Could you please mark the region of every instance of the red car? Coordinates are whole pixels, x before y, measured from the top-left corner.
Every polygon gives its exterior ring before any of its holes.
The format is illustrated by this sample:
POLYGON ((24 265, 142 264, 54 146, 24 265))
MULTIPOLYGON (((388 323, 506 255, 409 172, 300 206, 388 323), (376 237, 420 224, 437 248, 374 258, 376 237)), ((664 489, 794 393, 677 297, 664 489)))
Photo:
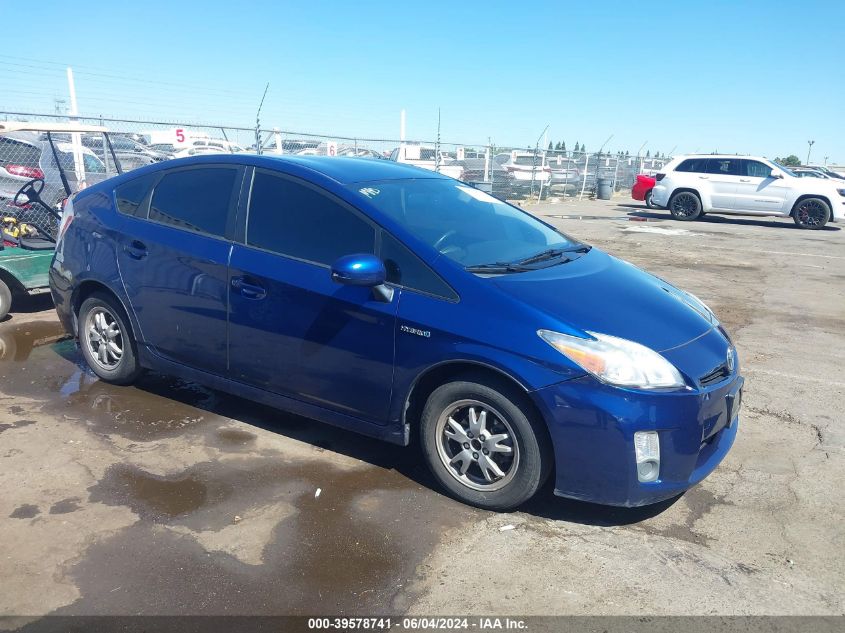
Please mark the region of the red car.
POLYGON ((633 199, 644 201, 648 208, 655 208, 656 206, 652 201, 652 190, 656 182, 655 178, 648 175, 641 174, 636 176, 636 180, 632 187, 631 194, 633 199))

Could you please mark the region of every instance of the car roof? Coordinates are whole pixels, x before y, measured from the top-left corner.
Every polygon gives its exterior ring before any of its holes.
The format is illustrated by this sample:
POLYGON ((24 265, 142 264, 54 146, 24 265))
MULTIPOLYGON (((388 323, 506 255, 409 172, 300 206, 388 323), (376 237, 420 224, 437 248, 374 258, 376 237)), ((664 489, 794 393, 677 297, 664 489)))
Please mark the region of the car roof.
POLYGON ((352 157, 340 157, 289 155, 288 156, 245 154, 217 154, 199 155, 155 164, 163 168, 187 166, 194 164, 207 164, 224 162, 246 164, 265 167, 271 169, 283 169, 287 166, 304 168, 327 177, 341 184, 348 184, 367 181, 430 178, 437 179, 446 177, 432 171, 409 165, 386 160, 352 157))
POLYGON ((27 131, 32 132, 68 132, 97 133, 109 132, 107 128, 100 126, 83 125, 78 123, 50 122, 33 122, 11 121, 0 122, 0 134, 11 132, 27 131))
POLYGON ((674 157, 677 159, 698 158, 730 159, 738 159, 761 160, 771 161, 772 160, 762 156, 731 154, 685 154, 674 157))

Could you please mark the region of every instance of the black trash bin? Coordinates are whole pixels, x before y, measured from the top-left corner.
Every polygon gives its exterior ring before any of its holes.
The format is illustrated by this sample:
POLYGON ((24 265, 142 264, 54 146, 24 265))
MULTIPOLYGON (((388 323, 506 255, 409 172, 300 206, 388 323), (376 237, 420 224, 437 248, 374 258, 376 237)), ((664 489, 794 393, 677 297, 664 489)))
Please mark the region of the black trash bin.
POLYGON ((599 178, 597 181, 597 195, 598 199, 605 200, 610 200, 612 196, 612 179, 608 178, 599 178))

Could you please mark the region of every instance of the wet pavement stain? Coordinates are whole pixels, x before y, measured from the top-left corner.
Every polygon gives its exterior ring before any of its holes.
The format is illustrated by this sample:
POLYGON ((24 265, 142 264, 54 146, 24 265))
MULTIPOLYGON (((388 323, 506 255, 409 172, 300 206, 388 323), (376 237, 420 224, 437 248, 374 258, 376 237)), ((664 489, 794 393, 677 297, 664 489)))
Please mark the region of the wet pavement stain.
POLYGON ((36 424, 35 420, 19 420, 15 422, 10 424, 6 423, 0 424, 0 433, 1 433, 7 430, 25 427, 31 425, 36 424))
POLYGON ((441 496, 396 471, 365 464, 356 469, 338 468, 323 460, 287 462, 283 459, 249 458, 201 463, 175 475, 161 478, 125 465, 115 465, 91 491, 91 501, 131 507, 142 518, 136 524, 89 548, 70 574, 83 597, 57 614, 137 613, 270 614, 356 613, 387 609, 414 577, 417 566, 449 529, 487 514, 441 496), (259 543, 262 564, 246 564, 226 551, 204 548, 201 538, 191 538, 185 527, 198 534, 223 533, 237 543, 250 543, 256 536, 249 513, 256 508, 293 508, 293 512, 281 511, 267 541, 259 543))
POLYGON ((34 349, 38 347, 54 343, 68 336, 58 322, 45 322, 23 323, 0 331, 0 362, 22 362, 27 360, 34 349))
POLYGON ((257 435, 249 432, 233 428, 225 428, 217 431, 216 436, 226 444, 242 445, 246 445, 253 442, 257 439, 257 435))
POLYGON ((49 514, 53 515, 62 514, 67 514, 82 509, 79 504, 80 498, 76 497, 61 500, 53 504, 49 510, 49 514))
POLYGON ((15 509, 9 516, 10 518, 21 519, 26 519, 33 518, 39 514, 40 514, 40 510, 38 506, 30 504, 23 504, 15 509))

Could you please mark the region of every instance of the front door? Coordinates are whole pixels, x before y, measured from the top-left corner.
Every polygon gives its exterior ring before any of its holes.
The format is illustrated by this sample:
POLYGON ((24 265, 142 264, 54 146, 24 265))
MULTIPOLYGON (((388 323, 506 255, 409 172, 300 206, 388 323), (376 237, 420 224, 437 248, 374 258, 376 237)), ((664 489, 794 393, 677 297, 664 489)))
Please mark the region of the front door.
MULTIPOLYGON (((140 326, 141 342, 163 357, 198 369, 220 375, 226 374, 228 286, 227 267, 232 243, 226 238, 241 181, 243 168, 232 166, 202 166, 169 171, 154 185, 147 214, 145 209, 142 217, 132 216, 124 219, 119 255, 120 273, 132 307, 140 326)), ((130 181, 116 191, 119 206, 126 206, 134 181, 130 181)))
POLYGON ((740 162, 740 174, 736 192, 736 206, 740 210, 765 214, 780 214, 784 212, 786 200, 791 188, 784 178, 774 178, 770 177, 771 167, 762 162, 743 158, 740 162))
POLYGON ((330 265, 340 256, 356 253, 374 253, 376 232, 373 225, 349 206, 312 185, 271 172, 257 169, 253 180, 244 245, 234 245, 229 270, 230 320, 229 338, 230 378, 356 417, 386 424, 393 380, 394 342, 399 291, 387 303, 375 296, 371 288, 339 285, 331 280, 330 265))

